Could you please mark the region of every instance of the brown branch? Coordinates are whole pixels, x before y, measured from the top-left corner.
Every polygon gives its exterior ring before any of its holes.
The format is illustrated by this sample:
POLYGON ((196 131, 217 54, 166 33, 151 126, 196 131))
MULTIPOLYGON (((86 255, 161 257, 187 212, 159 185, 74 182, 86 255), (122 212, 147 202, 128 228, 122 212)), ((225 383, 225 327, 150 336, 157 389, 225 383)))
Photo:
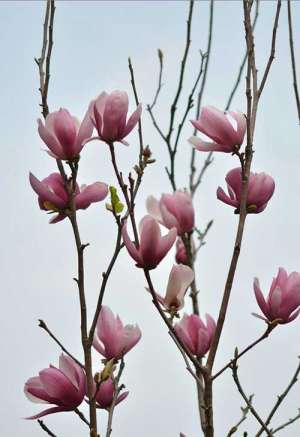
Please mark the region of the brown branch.
POLYGON ((277 6, 275 18, 273 27, 272 38, 270 55, 265 69, 261 83, 258 90, 258 98, 259 98, 262 92, 266 82, 272 63, 275 57, 276 41, 277 31, 280 13, 281 5, 281 0, 277 0, 277 6))
POLYGON ((267 424, 265 424, 253 406, 252 402, 250 402, 250 398, 246 395, 242 387, 239 379, 237 371, 238 367, 235 361, 232 365, 232 372, 234 381, 237 387, 239 392, 243 398, 247 406, 252 414, 260 424, 269 437, 272 437, 272 432, 267 428, 267 424))
POLYGON ((40 426, 46 433, 52 437, 57 437, 45 424, 42 420, 37 420, 37 421, 40 426))
MULTIPOLYGON (((42 45, 41 54, 39 58, 35 58, 35 61, 38 66, 39 72, 39 78, 40 84, 39 88, 41 99, 42 114, 45 120, 49 113, 48 98, 48 92, 50 80, 50 73, 51 57, 53 45, 53 29, 55 10, 55 0, 47 0, 46 7, 44 23, 43 28, 43 38, 42 45)), ((58 159, 56 159, 57 166, 63 179, 66 181, 67 179, 62 162, 58 159)))
MULTIPOLYGON (((96 401, 93 397, 94 391, 94 383, 92 369, 91 346, 89 342, 87 324, 87 312, 85 295, 84 274, 84 250, 86 245, 82 244, 78 227, 74 199, 74 192, 71 194, 72 198, 71 203, 72 211, 70 216, 70 220, 74 234, 77 252, 78 273, 78 277, 76 280, 78 287, 80 304, 81 326, 81 340, 84 353, 85 369, 87 381, 87 389, 89 401, 90 427, 90 437, 98 437, 97 430, 96 401)), ((73 181, 77 179, 75 175, 75 179, 73 176, 73 181)))
POLYGON ((84 369, 84 365, 71 354, 63 345, 58 339, 51 331, 46 324, 42 319, 39 319, 39 324, 38 326, 47 332, 50 337, 56 342, 63 351, 64 352, 76 362, 80 367, 84 369))
POLYGON ((89 422, 81 411, 77 408, 75 408, 74 411, 83 422, 90 427, 90 423, 89 422))
MULTIPOLYGON (((238 431, 238 429, 243 422, 247 419, 248 414, 250 410, 250 409, 247 403, 246 407, 241 407, 242 415, 241 419, 237 422, 237 424, 233 426, 230 430, 227 435, 227 437, 230 437, 238 431)), ((250 405, 252 405, 252 401, 254 396, 253 393, 251 396, 250 394, 248 401, 250 405)))
POLYGON ((192 108, 193 106, 193 97, 204 70, 203 69, 204 60, 206 59, 206 54, 200 53, 201 58, 200 69, 195 81, 194 85, 188 98, 187 106, 181 121, 178 126, 176 138, 173 150, 174 158, 177 151, 179 141, 182 129, 185 122, 188 114, 192 108))
POLYGON ((89 333, 89 344, 92 344, 96 327, 98 318, 101 310, 104 295, 107 283, 112 270, 114 266, 118 256, 123 246, 122 247, 121 235, 121 231, 120 222, 118 222, 118 230, 117 237, 115 245, 115 249, 107 269, 106 271, 102 273, 102 281, 95 312, 92 324, 89 333))
POLYGON ((108 422, 107 424, 106 437, 110 437, 110 436, 112 432, 112 425, 113 415, 116 404, 117 399, 121 391, 124 387, 123 385, 119 385, 120 379, 122 375, 125 365, 123 358, 122 357, 120 364, 119 370, 117 375, 114 379, 114 388, 115 386, 114 393, 112 403, 109 409, 108 422))
MULTIPOLYGON (((279 395, 275 404, 268 416, 265 422, 266 426, 270 423, 273 417, 280 406, 289 393, 292 388, 296 383, 298 379, 298 377, 300 373, 300 360, 299 363, 293 375, 291 380, 285 390, 279 395)), ((255 437, 258 437, 263 433, 264 429, 260 429, 256 435, 255 437)))
POLYGON ((273 433, 274 434, 290 425, 296 421, 300 419, 300 409, 298 409, 298 413, 294 418, 290 418, 288 421, 276 428, 272 431, 273 433))
MULTIPOLYGON (((214 0, 210 0, 210 14, 208 34, 207 43, 207 48, 205 53, 206 59, 203 76, 197 100, 197 105, 195 117, 197 119, 199 118, 201 105, 206 83, 208 69, 211 51, 213 28, 214 4, 214 0)), ((204 164, 205 168, 199 182, 197 182, 197 187, 194 187, 195 184, 194 181, 196 170, 195 164, 196 152, 193 147, 191 154, 190 168, 191 168, 190 176, 189 180, 190 192, 193 197, 195 192, 201 181, 201 179, 205 171, 209 164, 204 164)), ((212 154, 210 153, 209 159, 205 161, 207 163, 210 159, 212 154)), ((194 136, 198 132, 194 129, 194 136)))
MULTIPOLYGON (((254 42, 253 31, 251 23, 251 10, 252 2, 245 0, 243 1, 244 9, 244 20, 248 57, 248 63, 246 81, 247 111, 247 143, 245 151, 245 158, 242 174, 242 183, 240 209, 238 226, 232 256, 224 289, 222 301, 220 308, 214 338, 209 353, 206 366, 210 375, 212 370, 215 358, 222 332, 226 316, 237 266, 240 254, 247 212, 246 208, 248 183, 250 172, 253 153, 253 140, 258 102, 257 83, 257 74, 255 62, 254 42)), ((206 424, 205 437, 213 437, 214 433, 213 416, 213 399, 212 380, 209 378, 206 383, 204 397, 207 416, 206 424)))
MULTIPOLYGON (((140 102, 138 97, 135 80, 133 66, 130 58, 128 58, 128 63, 130 74, 131 79, 131 83, 135 99, 136 105, 138 106, 140 102)), ((139 159, 139 163, 141 166, 142 161, 143 151, 144 150, 142 129, 141 119, 141 117, 138 122, 138 131, 140 148, 139 159)))
POLYGON ((187 22, 186 39, 186 43, 183 57, 181 62, 181 66, 178 84, 177 91, 174 99, 172 104, 170 108, 170 118, 169 129, 166 137, 169 142, 174 128, 174 124, 175 114, 177 109, 177 105, 182 89, 185 70, 188 55, 191 42, 191 29, 192 19, 194 4, 194 0, 190 0, 189 10, 187 22))
MULTIPOLYGON (((243 59, 239 69, 237 77, 235 83, 231 92, 225 108, 225 111, 229 110, 230 107, 235 94, 239 86, 246 62, 247 61, 248 53, 247 48, 243 59)), ((259 6, 260 0, 256 0, 256 6, 253 23, 253 31, 254 31, 259 14, 259 6)))
POLYGON ((300 101, 298 87, 297 80, 297 76, 296 65, 294 49, 293 34, 292 20, 291 5, 291 0, 287 1, 288 14, 288 18, 289 38, 290 52, 291 56, 291 60, 293 79, 293 85, 296 103, 297 111, 299 121, 300 123, 300 101))
POLYGON ((211 377, 212 380, 216 379, 219 376, 227 369, 232 367, 232 365, 235 361, 235 363, 244 355, 258 344, 268 337, 272 330, 275 328, 276 324, 268 324, 268 326, 266 330, 258 339, 253 342, 243 350, 243 351, 239 353, 229 362, 221 369, 215 374, 211 377))
POLYGON ((152 103, 153 104, 149 105, 150 110, 152 110, 155 105, 156 105, 159 94, 163 85, 162 84, 163 65, 163 53, 161 49, 158 49, 159 68, 159 72, 157 89, 152 103))

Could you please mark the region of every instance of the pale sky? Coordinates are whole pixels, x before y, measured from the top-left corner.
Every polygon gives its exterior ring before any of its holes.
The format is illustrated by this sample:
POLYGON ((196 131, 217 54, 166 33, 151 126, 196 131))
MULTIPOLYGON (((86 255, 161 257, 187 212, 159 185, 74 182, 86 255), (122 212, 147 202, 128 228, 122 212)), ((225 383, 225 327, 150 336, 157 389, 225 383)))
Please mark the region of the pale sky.
MULTIPOLYGON (((36 437, 45 435, 36 423, 21 419, 44 409, 43 405, 31 404, 23 394, 24 382, 50 363, 57 364, 60 351, 56 345, 36 324, 41 317, 72 352, 81 358, 78 299, 73 277, 76 270, 76 258, 70 225, 67 221, 49 226, 47 215, 38 209, 37 200, 28 183, 29 170, 42 179, 55 170, 55 162, 42 151, 44 146, 37 133, 36 120, 39 116, 38 73, 33 59, 40 53, 45 2, 1 1, 0 6, 1 99, 2 183, 2 315, 0 322, 2 335, 0 431, 4 437, 36 437)), ((138 90, 144 106, 152 100, 156 88, 158 67, 156 50, 162 48, 165 58, 164 86, 155 112, 164 129, 167 125, 170 99, 174 96, 183 48, 188 3, 184 1, 66 1, 57 3, 49 101, 50 110, 65 107, 81 118, 90 100, 104 90, 124 89, 129 93, 132 110, 134 105, 126 59, 131 56, 134 65, 138 90)), ((242 348, 258 337, 266 327, 250 314, 258 311, 252 288, 253 277, 259 277, 265 295, 280 265, 290 271, 300 271, 299 243, 300 137, 293 92, 288 41, 286 5, 283 1, 275 60, 260 104, 254 144, 255 152, 252 170, 268 172, 276 181, 275 193, 265 212, 248 218, 229 311, 216 361, 216 370, 230 359, 236 346, 242 348)), ((105 301, 125 322, 138 323, 143 333, 142 341, 126 356, 126 367, 123 380, 131 394, 116 410, 112 437, 178 437, 181 431, 188 437, 199 437, 200 432, 194 383, 144 289, 145 282, 142 274, 124 250, 108 285, 105 301)), ((198 227, 203 228, 212 217, 215 221, 197 263, 197 280, 199 285, 201 314, 217 315, 233 245, 237 221, 232 209, 218 201, 215 194, 218 185, 224 186, 225 173, 238 164, 234 157, 218 154, 206 175, 194 203, 198 227)), ((246 392, 255 394, 254 404, 263 418, 267 415, 279 394, 286 386, 296 367, 299 353, 299 320, 275 330, 267 340, 240 362, 240 376, 246 392)), ((245 50, 241 1, 216 1, 212 55, 203 103, 224 108, 245 50)), ((101 274, 111 257, 115 235, 114 223, 102 202, 79 214, 79 222, 83 241, 92 243, 86 252, 87 298, 90 311, 97 297, 101 274)), ((147 170, 137 204, 138 219, 145 215, 145 199, 150 194, 157 196, 171 190, 164 169, 167 157, 165 148, 144 109, 143 118, 145 143, 150 145, 157 163, 147 170)), ((222 437, 240 419, 242 402, 229 371, 215 383, 215 407, 216 437, 222 437)), ((199 49, 205 50, 208 21, 209 2, 201 1, 195 4, 191 51, 179 111, 183 111, 199 64, 199 49)), ((96 142, 88 145, 80 164, 79 182, 89 183, 98 180, 115 185, 106 146, 96 142)), ((256 32, 257 63, 260 74, 269 54, 272 25, 276 2, 262 1, 256 32)), ((87 428, 72 412, 45 417, 45 422, 58 437, 87 435, 87 428)), ((187 186, 190 145, 186 142, 192 130, 187 122, 180 144, 177 168, 179 185, 187 186)), ((297 414, 300 403, 299 384, 274 418, 274 427, 297 414)), ((130 147, 117 146, 117 155, 126 174, 135 162, 138 149, 137 134, 129 136, 130 147)), ((163 293, 173 261, 174 250, 152 274, 156 288, 163 293)), ((296 59, 300 57, 300 5, 293 1, 296 59)), ((243 82, 231 108, 247 111, 243 82)), ((259 428, 250 415, 236 436, 247 430, 251 437, 259 428)), ((296 437, 300 430, 300 421, 280 433, 280 437, 296 437)), ((106 412, 100 412, 100 436, 106 428, 106 412)), ((199 166, 206 155, 198 153, 199 166)), ((185 310, 190 311, 188 299, 185 310)))

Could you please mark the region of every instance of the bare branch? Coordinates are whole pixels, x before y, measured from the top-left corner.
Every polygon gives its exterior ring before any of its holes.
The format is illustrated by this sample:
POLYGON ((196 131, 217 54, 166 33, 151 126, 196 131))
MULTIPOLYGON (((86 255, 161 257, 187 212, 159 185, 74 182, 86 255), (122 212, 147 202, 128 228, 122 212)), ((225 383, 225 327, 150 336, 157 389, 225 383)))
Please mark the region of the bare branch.
POLYGON ((120 379, 122 375, 125 365, 124 361, 125 360, 121 359, 119 370, 117 375, 114 379, 114 383, 115 389, 111 406, 110 405, 109 411, 107 427, 106 433, 106 437, 110 437, 110 436, 112 432, 112 424, 114 409, 116 405, 117 399, 121 391, 124 387, 123 385, 119 385, 120 379))
POLYGON ((50 337, 56 342, 63 351, 77 363, 80 367, 84 369, 84 365, 71 354, 63 345, 51 331, 46 324, 42 319, 39 319, 39 327, 40 327, 47 332, 50 337))
POLYGON ((298 116, 299 121, 300 123, 300 101, 298 87, 297 80, 297 76, 296 65, 294 49, 293 34, 292 20, 291 5, 291 0, 287 0, 288 16, 289 38, 289 40, 291 57, 291 61, 293 78, 293 84, 295 97, 298 116))
MULTIPOLYGON (((131 60, 132 59, 128 58, 128 63, 131 79, 131 83, 135 99, 136 105, 138 106, 140 102, 138 97, 135 80, 134 72, 131 60)), ((140 145, 139 161, 140 165, 142 161, 143 149, 144 151, 143 139, 142 128, 141 119, 139 119, 138 124, 139 143, 140 145)))
POLYGON ((269 437, 272 437, 272 432, 267 428, 267 424, 265 424, 255 409, 250 401, 250 399, 245 393, 242 387, 239 379, 237 371, 238 367, 235 361, 232 365, 232 372, 234 381, 237 387, 239 392, 243 398, 247 406, 252 414, 260 424, 269 437))
POLYGON ((159 68, 159 72, 158 83, 157 89, 155 94, 154 99, 151 105, 149 105, 150 110, 152 110, 155 105, 156 105, 158 97, 162 87, 162 83, 163 65, 163 53, 161 49, 158 49, 159 68))
POLYGON ((46 433, 52 437, 57 437, 45 424, 42 420, 37 420, 37 421, 40 426, 46 433))
POLYGON ((118 256, 122 248, 121 234, 121 230, 120 223, 118 223, 118 230, 117 237, 115 245, 115 249, 107 269, 106 271, 102 273, 102 281, 95 312, 92 324, 89 333, 89 344, 91 345, 93 341, 95 329, 97 324, 97 322, 101 309, 104 295, 107 283, 112 270, 114 266, 118 256))
POLYGON ((177 105, 182 89, 183 82, 186 64, 190 46, 191 42, 191 29, 192 19, 194 4, 194 0, 190 0, 189 12, 188 15, 187 24, 186 39, 186 43, 183 58, 181 62, 181 66, 179 78, 177 91, 174 99, 170 109, 170 118, 169 129, 166 137, 169 142, 174 128, 174 122, 175 114, 177 109, 177 105))
POLYGON ((272 35, 271 50, 269 58, 265 69, 261 83, 258 90, 258 98, 259 98, 262 92, 266 82, 272 63, 275 57, 276 41, 277 31, 278 25, 281 6, 281 0, 277 0, 277 6, 275 18, 274 22, 272 35))
POLYGON ((298 413, 294 418, 290 418, 288 421, 276 428, 272 431, 273 433, 274 434, 290 425, 296 421, 300 419, 300 409, 298 409, 298 413))
MULTIPOLYGON (((294 374, 293 375, 291 380, 285 390, 279 395, 275 404, 268 416, 265 422, 267 426, 271 421, 276 412, 282 403, 289 393, 292 388, 296 383, 297 382, 300 371, 300 360, 294 374)), ((256 435, 255 437, 258 437, 263 433, 264 429, 260 429, 256 435)))
MULTIPOLYGON (((213 28, 214 4, 214 0, 210 0, 210 13, 208 35, 207 44, 207 48, 205 53, 206 59, 203 76, 197 100, 197 104, 195 118, 198 119, 200 114, 200 110, 203 96, 206 84, 207 75, 210 57, 211 51, 213 28)), ((192 196, 193 196, 201 181, 203 175, 207 167, 209 166, 212 153, 209 154, 209 158, 205 162, 203 168, 200 172, 202 174, 198 178, 195 185, 194 180, 196 171, 195 160, 196 156, 196 152, 193 147, 191 154, 190 168, 191 170, 189 178, 189 182, 190 192, 192 196)), ((197 132, 195 128, 193 133, 195 136, 197 132)))
POLYGON ((220 370, 214 375, 212 376, 212 380, 216 379, 219 376, 223 373, 226 369, 231 368, 233 363, 236 362, 244 355, 262 341, 268 337, 271 332, 276 326, 276 324, 268 324, 268 326, 265 332, 256 340, 248 346, 241 352, 239 353, 228 363, 220 370))
POLYGON ((250 411, 249 404, 252 405, 252 401, 254 396, 253 393, 251 396, 250 394, 248 401, 250 403, 245 406, 247 407, 241 407, 242 415, 241 419, 237 422, 237 424, 233 426, 230 430, 227 435, 227 437, 230 437, 238 431, 238 429, 242 423, 246 420, 249 412, 250 411))
MULTIPOLYGON (((229 110, 230 107, 235 94, 237 90, 240 83, 241 79, 246 63, 248 54, 247 49, 246 50, 244 57, 240 66, 236 80, 234 85, 227 102, 225 109, 225 111, 229 110)), ((259 8, 260 0, 256 0, 256 6, 253 23, 253 31, 254 31, 259 14, 259 8)))

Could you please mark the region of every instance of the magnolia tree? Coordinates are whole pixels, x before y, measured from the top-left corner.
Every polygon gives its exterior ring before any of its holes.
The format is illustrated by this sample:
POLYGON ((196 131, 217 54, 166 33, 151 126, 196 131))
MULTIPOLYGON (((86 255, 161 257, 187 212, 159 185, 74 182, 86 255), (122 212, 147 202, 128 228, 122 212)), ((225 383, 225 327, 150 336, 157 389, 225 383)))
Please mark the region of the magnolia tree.
MULTIPOLYGON (((214 2, 210 2, 210 18, 207 51, 201 54, 201 64, 195 82, 190 85, 191 90, 185 111, 181 117, 177 113, 178 101, 182 91, 189 49, 194 2, 186 3, 188 10, 186 44, 179 72, 178 88, 170 107, 169 129, 164 132, 155 106, 162 86, 163 52, 158 50, 159 68, 158 88, 151 105, 140 104, 133 68, 130 59, 129 64, 134 100, 130 100, 126 91, 101 92, 97 98, 86 104, 87 110, 82 122, 72 115, 72 108, 49 111, 47 102, 55 7, 54 0, 47 0, 42 55, 36 60, 39 70, 43 120, 38 119, 38 133, 53 165, 53 172, 40 178, 30 173, 29 180, 41 210, 51 215, 50 223, 60 227, 61 220, 68 220, 73 231, 77 253, 78 273, 75 279, 78 289, 81 323, 80 335, 84 359, 76 358, 41 319, 39 324, 62 349, 61 356, 51 358, 55 364, 37 371, 37 375, 26 380, 24 391, 29 400, 47 405, 37 410, 28 419, 37 420, 44 432, 56 436, 41 418, 51 414, 76 414, 87 426, 86 434, 92 437, 111 435, 114 408, 127 399, 128 393, 121 379, 127 355, 143 339, 140 327, 134 324, 126 325, 105 303, 105 295, 116 260, 122 250, 128 251, 128 263, 135 263, 137 275, 143 275, 150 304, 161 318, 161 328, 169 332, 171 342, 183 359, 187 372, 183 369, 183 377, 192 378, 196 387, 201 428, 198 435, 214 437, 214 421, 219 413, 214 414, 214 383, 228 371, 232 371, 233 381, 244 402, 240 421, 221 434, 229 437, 237 432, 240 425, 250 413, 256 418, 258 429, 256 436, 276 434, 299 418, 299 414, 275 429, 272 425, 272 418, 297 379, 300 366, 288 382, 287 388, 278 398, 267 417, 263 417, 255 407, 252 397, 245 392, 238 373, 238 362, 276 329, 293 322, 300 312, 300 273, 286 271, 285 267, 274 268, 275 277, 270 280, 270 289, 262 288, 257 277, 253 282, 253 297, 257 302, 257 317, 263 320, 261 336, 242 350, 237 349, 231 360, 218 369, 214 366, 223 330, 240 253, 245 224, 255 214, 262 214, 272 201, 276 178, 264 172, 255 172, 254 154, 256 114, 275 55, 276 35, 281 7, 281 1, 274 2, 275 13, 273 27, 270 31, 271 49, 262 74, 258 75, 253 31, 258 15, 258 4, 250 0, 243 0, 246 52, 237 81, 225 111, 212 105, 202 107, 201 101, 206 79, 211 48, 214 2), (193 199, 205 172, 211 163, 213 153, 232 161, 232 169, 224 177, 227 188, 216 187, 217 198, 228 206, 228 214, 237 214, 238 222, 232 256, 221 302, 217 302, 211 314, 204 314, 198 299, 197 272, 197 255, 211 226, 211 221, 203 232, 198 229, 193 199), (102 214, 112 214, 116 235, 116 243, 108 266, 103 275, 96 308, 87 308, 85 282, 84 256, 87 245, 82 242, 77 210, 84 210, 84 214, 93 214, 93 203, 106 201, 102 214), (169 159, 166 169, 170 185, 166 193, 157 193, 148 197, 143 218, 138 222, 136 215, 137 193, 143 189, 143 174, 150 171, 155 160, 149 147, 145 145, 142 127, 142 117, 151 120, 168 152, 169 159), (111 171, 115 178, 115 185, 109 186, 103 181, 80 186, 80 159, 91 142, 102 142, 111 160, 111 171), (125 174, 118 162, 119 149, 128 145, 127 136, 133 129, 138 131, 139 143, 135 166, 129 174, 125 174), (185 187, 177 185, 175 164, 179 142, 192 144, 191 165, 187 172, 190 184, 185 187), (172 247, 176 247, 174 263, 164 289, 152 279, 152 271, 159 268, 172 247), (229 110, 232 98, 243 74, 245 65, 245 112, 229 110), (108 414, 107 427, 96 422, 98 409, 106 410, 108 414), (194 132, 190 138, 181 138, 182 128, 186 122, 194 132), (197 102, 195 116, 188 120, 195 97, 197 102), (205 156, 203 168, 197 165, 197 154, 205 156), (83 413, 81 406, 88 407, 88 415, 83 413), (136 108, 128 115, 128 106, 136 108), (96 370, 91 366, 97 361, 96 370), (187 302, 191 298, 191 309, 187 302)), ((287 2, 292 59, 295 73, 292 31, 291 4, 287 2)), ((296 102, 298 94, 295 80, 296 102)))

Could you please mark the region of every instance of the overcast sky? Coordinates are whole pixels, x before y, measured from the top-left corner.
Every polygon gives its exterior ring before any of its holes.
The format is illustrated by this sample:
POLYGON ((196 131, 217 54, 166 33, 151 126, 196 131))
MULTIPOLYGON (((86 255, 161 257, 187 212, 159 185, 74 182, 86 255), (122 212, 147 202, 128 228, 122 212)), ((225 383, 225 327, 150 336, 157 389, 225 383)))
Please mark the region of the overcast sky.
MULTIPOLYGON (((1 258, 2 293, 0 326, 2 334, 0 431, 4 437, 22 436, 33 437, 44 435, 38 424, 21 419, 44 408, 28 402, 23 393, 24 382, 50 363, 57 364, 60 350, 37 325, 37 319, 43 318, 69 349, 81 359, 78 298, 73 278, 76 271, 76 258, 70 225, 67 221, 54 225, 48 225, 49 216, 39 210, 36 197, 28 184, 28 170, 42 179, 55 170, 55 163, 42 151, 43 145, 37 133, 36 120, 40 114, 37 69, 33 59, 40 53, 45 2, 1 1, 0 6, 0 53, 2 172, 1 258)), ((152 100, 157 82, 157 48, 163 49, 165 62, 164 85, 156 113, 164 129, 167 125, 170 100, 174 94, 184 43, 188 3, 184 1, 131 1, 113 2, 66 1, 57 3, 49 101, 50 110, 65 107, 81 118, 90 100, 103 90, 123 89, 129 92, 132 110, 134 106, 126 60, 130 55, 134 65, 138 89, 144 106, 152 100)), ((276 181, 275 194, 264 213, 248 217, 241 256, 234 285, 231 304, 216 362, 216 370, 232 357, 235 346, 244 347, 259 336, 265 328, 264 323, 250 315, 257 310, 252 287, 253 276, 259 276, 265 294, 280 265, 289 271, 300 270, 299 244, 300 136, 293 93, 289 53, 286 5, 284 1, 280 20, 276 58, 260 104, 254 144, 255 150, 253 170, 268 172, 276 181)), ((113 432, 114 437, 178 437, 181 431, 188 437, 200 436, 194 383, 145 292, 143 276, 124 250, 108 285, 105 301, 126 322, 138 323, 143 333, 142 341, 127 355, 124 381, 131 394, 116 410, 113 432)), ((233 157, 219 154, 205 176, 195 202, 198 227, 203 228, 212 217, 214 223, 197 263, 197 279, 200 289, 201 314, 208 312, 216 318, 231 255, 237 221, 232 209, 218 201, 215 194, 218 185, 223 185, 226 172, 238 164, 233 157)), ((240 375, 247 394, 255 393, 254 402, 262 417, 266 416, 298 364, 300 320, 274 330, 271 337, 240 362, 240 375)), ((245 50, 241 1, 216 1, 211 63, 203 103, 224 108, 245 50)), ((79 214, 79 222, 83 241, 92 243, 86 251, 87 293, 89 309, 93 308, 98 293, 100 276, 111 256, 115 235, 114 223, 102 202, 79 214)), ((145 111, 143 117, 145 142, 150 145, 157 163, 147 170, 137 204, 138 219, 145 214, 145 199, 151 193, 159 198, 161 192, 170 192, 170 186, 164 170, 168 156, 145 111)), ((242 403, 229 371, 215 383, 215 408, 216 436, 221 437, 239 420, 242 403)), ((192 46, 179 111, 183 111, 199 64, 199 49, 205 50, 208 24, 209 2, 196 2, 192 34, 192 46)), ((115 185, 105 144, 95 142, 88 145, 80 164, 79 180, 88 183, 99 180, 115 185)), ((256 31, 257 66, 260 74, 266 64, 276 3, 266 0, 262 5, 256 31)), ((58 437, 88 435, 84 425, 72 412, 46 417, 45 421, 58 437)), ((188 122, 180 143, 177 167, 179 187, 187 186, 190 147, 186 140, 192 134, 188 122)), ((274 427, 295 415, 300 405, 299 386, 296 386, 274 420, 274 427)), ((117 146, 118 157, 125 172, 131 168, 138 152, 137 134, 129 136, 131 147, 117 146)), ((174 256, 173 251, 153 273, 156 288, 163 293, 174 256)), ((300 54, 300 4, 293 2, 295 26, 294 31, 297 59, 300 54)), ((231 108, 247 111, 243 82, 231 108)), ((257 423, 250 416, 238 435, 247 430, 251 437, 257 429, 257 423)), ((279 434, 284 437, 295 437, 300 431, 300 421, 279 434)), ((106 428, 106 412, 100 414, 100 432, 106 428)), ((199 153, 197 157, 200 166, 205 156, 199 153)))

